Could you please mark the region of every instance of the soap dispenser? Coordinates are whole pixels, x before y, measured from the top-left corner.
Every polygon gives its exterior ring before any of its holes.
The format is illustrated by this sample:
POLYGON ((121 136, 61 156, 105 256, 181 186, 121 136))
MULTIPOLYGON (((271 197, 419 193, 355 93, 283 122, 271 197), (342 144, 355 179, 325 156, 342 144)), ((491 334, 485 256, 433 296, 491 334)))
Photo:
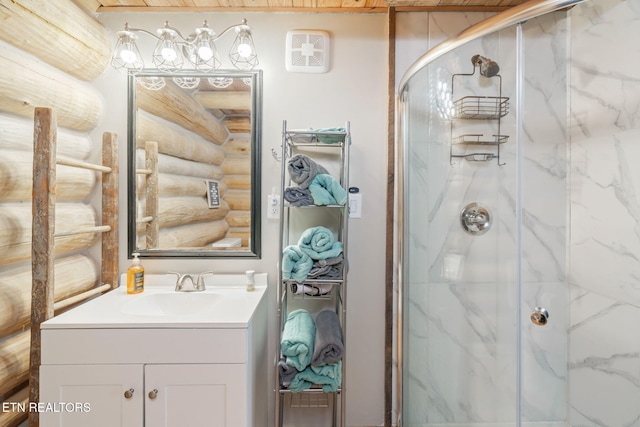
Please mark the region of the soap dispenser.
POLYGON ((138 253, 133 253, 133 260, 131 265, 127 271, 127 294, 135 294, 140 293, 144 291, 144 268, 140 262, 138 253))

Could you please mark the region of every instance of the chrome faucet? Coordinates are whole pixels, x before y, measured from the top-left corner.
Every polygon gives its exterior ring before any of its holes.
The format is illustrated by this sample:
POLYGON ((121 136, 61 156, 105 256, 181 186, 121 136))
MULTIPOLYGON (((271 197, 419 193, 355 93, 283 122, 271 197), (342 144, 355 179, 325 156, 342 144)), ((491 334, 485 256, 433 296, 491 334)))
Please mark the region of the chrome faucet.
POLYGON ((208 272, 203 272, 198 275, 196 279, 190 274, 182 274, 175 272, 167 272, 170 274, 174 274, 177 276, 176 283, 175 292, 181 292, 203 291, 206 289, 204 280, 204 276, 214 273, 210 271, 208 272), (186 288, 184 286, 190 283, 191 286, 186 288))

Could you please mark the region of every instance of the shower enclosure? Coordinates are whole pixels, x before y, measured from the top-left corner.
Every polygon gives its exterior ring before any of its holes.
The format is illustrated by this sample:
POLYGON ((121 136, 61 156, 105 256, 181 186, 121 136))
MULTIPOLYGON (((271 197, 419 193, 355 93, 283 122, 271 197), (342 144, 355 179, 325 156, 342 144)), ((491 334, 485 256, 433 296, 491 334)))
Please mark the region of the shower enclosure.
POLYGON ((520 6, 482 22, 430 50, 411 67, 400 84, 398 108, 398 249, 399 410, 402 427, 449 426, 555 426, 567 426, 567 338, 568 320, 567 251, 569 235, 568 156, 568 20, 565 8, 574 2, 537 2, 520 6))

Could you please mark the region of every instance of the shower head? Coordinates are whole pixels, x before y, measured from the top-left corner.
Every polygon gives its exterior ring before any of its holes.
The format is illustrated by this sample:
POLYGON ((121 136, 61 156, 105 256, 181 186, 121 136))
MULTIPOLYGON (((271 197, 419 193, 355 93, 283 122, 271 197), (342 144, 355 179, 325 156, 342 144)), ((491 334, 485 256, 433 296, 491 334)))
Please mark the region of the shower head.
POLYGON ((500 69, 497 63, 487 58, 480 55, 474 55, 471 60, 474 66, 480 66, 480 74, 484 76, 489 78, 495 76, 499 73, 500 69))

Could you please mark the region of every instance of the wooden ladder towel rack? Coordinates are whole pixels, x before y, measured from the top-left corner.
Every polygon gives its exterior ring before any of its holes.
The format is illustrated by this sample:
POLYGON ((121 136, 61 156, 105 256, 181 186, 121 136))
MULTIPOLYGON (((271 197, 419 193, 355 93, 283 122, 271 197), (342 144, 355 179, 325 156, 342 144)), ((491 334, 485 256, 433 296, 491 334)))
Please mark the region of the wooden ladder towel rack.
MULTIPOLYGON (((39 402, 39 376, 41 360, 41 340, 40 327, 41 323, 54 316, 55 311, 72 305, 117 287, 118 273, 118 152, 117 135, 104 132, 102 143, 102 166, 69 159, 56 159, 57 133, 57 121, 55 111, 49 108, 36 108, 34 115, 34 140, 32 214, 33 218, 32 239, 32 259, 31 340, 29 370, 29 402, 39 402), (78 167, 102 172, 102 225, 57 235, 55 229, 56 164, 78 167), (101 285, 90 290, 58 302, 54 304, 54 284, 55 237, 89 232, 102 232, 101 245, 101 285)), ((29 427, 37 427, 39 423, 38 413, 29 411, 28 422, 29 427)))

